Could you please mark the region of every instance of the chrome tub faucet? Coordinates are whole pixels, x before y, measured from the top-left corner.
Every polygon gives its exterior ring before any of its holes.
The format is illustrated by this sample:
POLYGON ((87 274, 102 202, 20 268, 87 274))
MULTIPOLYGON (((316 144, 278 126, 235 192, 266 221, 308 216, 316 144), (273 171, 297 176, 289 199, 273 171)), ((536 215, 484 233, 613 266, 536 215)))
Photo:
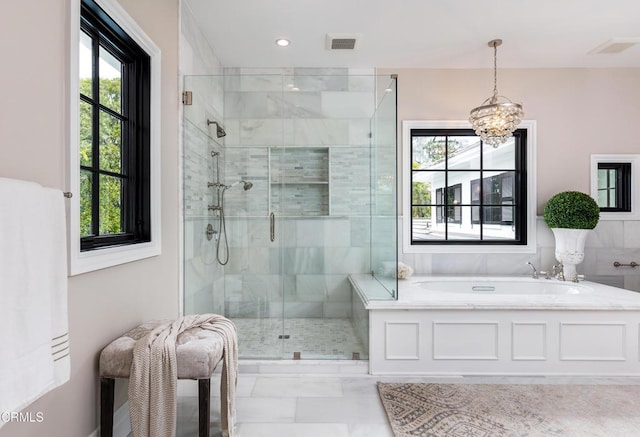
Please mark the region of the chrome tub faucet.
POLYGON ((534 279, 538 279, 538 274, 537 270, 531 262, 527 262, 527 264, 530 268, 532 271, 532 278, 534 279))

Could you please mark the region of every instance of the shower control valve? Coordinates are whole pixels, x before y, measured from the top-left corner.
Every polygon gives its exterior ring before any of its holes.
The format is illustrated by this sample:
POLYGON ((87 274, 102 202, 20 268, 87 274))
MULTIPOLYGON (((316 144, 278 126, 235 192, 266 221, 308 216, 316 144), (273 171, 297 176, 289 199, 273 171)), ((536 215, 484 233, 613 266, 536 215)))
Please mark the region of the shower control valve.
POLYGON ((222 207, 217 205, 208 205, 208 210, 211 211, 218 211, 222 209, 222 207))
POLYGON ((223 187, 225 187, 225 185, 221 183, 217 182, 208 182, 207 185, 208 188, 214 187, 218 188, 223 187))
POLYGON ((212 228, 214 227, 210 224, 208 224, 206 230, 206 236, 208 241, 211 241, 213 238, 217 233, 217 231, 212 228))

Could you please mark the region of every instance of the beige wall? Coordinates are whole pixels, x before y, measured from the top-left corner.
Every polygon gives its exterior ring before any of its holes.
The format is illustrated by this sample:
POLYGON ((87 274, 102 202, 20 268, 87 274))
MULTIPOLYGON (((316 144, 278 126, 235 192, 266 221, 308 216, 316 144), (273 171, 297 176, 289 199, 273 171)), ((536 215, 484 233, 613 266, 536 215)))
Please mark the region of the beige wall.
MULTIPOLYGON (((144 320, 178 316, 178 223, 179 211, 178 157, 178 0, 118 0, 162 51, 162 256, 69 278, 69 316, 71 347, 71 380, 30 405, 24 411, 44 413, 44 422, 37 424, 8 424, 0 430, 0 437, 87 437, 98 427, 98 386, 97 361, 100 350, 112 339, 144 320)), ((69 0, 35 0, 28 2, 13 1, 0 12, 0 48, 4 60, 0 73, 3 89, 0 107, 0 176, 30 180, 49 186, 66 190, 67 110, 69 4, 69 0)))
MULTIPOLYGON (((523 105, 526 119, 537 120, 537 164, 538 212, 541 213, 545 203, 556 192, 567 190, 589 191, 589 162, 591 153, 640 153, 640 141, 637 134, 637 128, 640 121, 640 69, 498 69, 498 89, 500 93, 523 105)), ((398 73, 398 143, 401 151, 402 120, 466 120, 471 109, 490 96, 493 88, 493 70, 484 70, 380 69, 379 74, 398 73)))

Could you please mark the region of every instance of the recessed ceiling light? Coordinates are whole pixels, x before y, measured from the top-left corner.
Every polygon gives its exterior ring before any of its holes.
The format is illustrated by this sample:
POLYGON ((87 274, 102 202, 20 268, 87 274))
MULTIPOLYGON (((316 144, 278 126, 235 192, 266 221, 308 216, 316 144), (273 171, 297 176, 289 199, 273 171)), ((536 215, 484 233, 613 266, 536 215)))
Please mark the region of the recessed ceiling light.
POLYGON ((290 43, 290 41, 288 39, 280 38, 276 40, 276 44, 279 46, 284 47, 288 46, 290 43))

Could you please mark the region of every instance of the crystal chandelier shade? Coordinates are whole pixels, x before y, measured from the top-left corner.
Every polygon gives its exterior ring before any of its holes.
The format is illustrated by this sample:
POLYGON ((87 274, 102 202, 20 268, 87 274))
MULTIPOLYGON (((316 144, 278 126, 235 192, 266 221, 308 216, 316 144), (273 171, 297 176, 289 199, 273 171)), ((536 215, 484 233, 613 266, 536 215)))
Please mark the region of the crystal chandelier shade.
POLYGON ((521 104, 511 102, 508 98, 498 95, 497 86, 497 47, 503 43, 501 39, 489 41, 488 45, 494 48, 494 84, 493 95, 485 100, 481 105, 471 110, 469 121, 476 134, 481 138, 484 143, 497 147, 509 138, 520 122, 524 114, 521 104))

